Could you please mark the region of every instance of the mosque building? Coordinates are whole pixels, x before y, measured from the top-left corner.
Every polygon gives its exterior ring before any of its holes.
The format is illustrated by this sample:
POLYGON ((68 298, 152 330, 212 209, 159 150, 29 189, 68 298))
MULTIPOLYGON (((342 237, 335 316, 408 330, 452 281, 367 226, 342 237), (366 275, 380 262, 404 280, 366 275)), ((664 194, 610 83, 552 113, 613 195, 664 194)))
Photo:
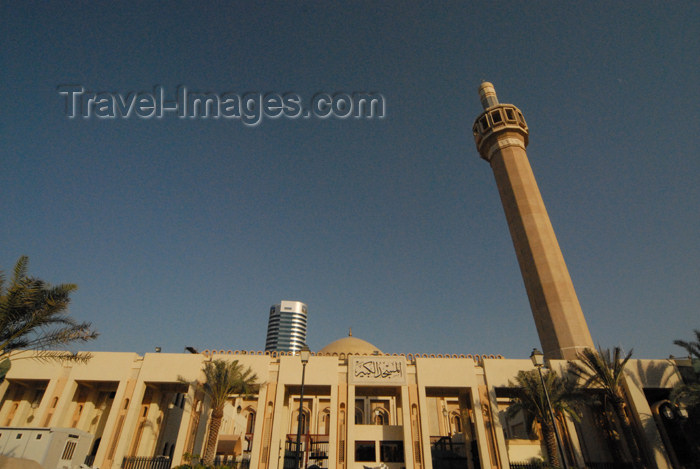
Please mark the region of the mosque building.
MULTIPOLYGON (((202 378, 203 363, 213 360, 235 360, 256 372, 261 386, 255 395, 231 395, 225 408, 216 450, 220 463, 237 463, 239 469, 279 469, 296 467, 296 438, 301 439, 301 467, 348 469, 463 469, 502 468, 547 458, 543 443, 522 414, 505 413, 519 391, 513 383, 518 372, 535 369, 531 360, 479 355, 388 354, 351 333, 313 353, 303 366, 296 345, 288 351, 269 344, 266 351, 207 350, 196 354, 94 352, 90 362, 61 364, 25 359, 11 368, 0 387, 0 454, 37 460, 47 469, 85 465, 102 469, 166 469, 190 462, 192 455, 202 455, 208 432, 210 402, 190 383, 202 378), (55 464, 46 460, 50 457, 49 442, 55 442, 55 464)), ((479 90, 483 108, 472 129, 479 154, 492 166, 547 365, 562 376, 577 352, 594 345, 527 158, 528 127, 519 108, 499 103, 492 84, 483 82, 479 90)), ((670 389, 681 380, 682 360, 629 360, 623 382, 629 416, 642 447, 646 467, 683 468, 682 445, 675 425, 678 410, 668 402, 670 389)), ((558 422, 565 460, 572 467, 603 467, 595 465, 630 460, 627 448, 615 436, 620 430, 614 418, 590 406, 584 408, 580 422, 562 416, 558 422)), ((304 338, 306 333, 306 304, 293 302, 304 319, 304 338)))

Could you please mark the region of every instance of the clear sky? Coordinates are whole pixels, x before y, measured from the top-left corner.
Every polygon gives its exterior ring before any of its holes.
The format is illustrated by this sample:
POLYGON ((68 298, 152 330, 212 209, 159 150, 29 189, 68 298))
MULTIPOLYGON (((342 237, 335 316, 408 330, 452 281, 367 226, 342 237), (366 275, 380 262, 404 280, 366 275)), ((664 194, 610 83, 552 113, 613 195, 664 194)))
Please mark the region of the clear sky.
POLYGON ((83 348, 96 351, 182 352, 184 348, 262 350, 264 346, 269 306, 283 299, 304 301, 309 307, 308 343, 314 351, 352 331, 387 352, 500 354, 523 359, 539 343, 491 169, 476 153, 470 127, 481 110, 477 90, 482 79, 494 83, 500 100, 521 108, 530 128, 529 157, 595 342, 607 347, 620 345, 642 359, 684 353, 672 340, 691 339, 700 317, 700 2, 356 2, 342 6, 332 2, 3 2, 0 13, 0 207, 0 267, 8 273, 20 254, 30 256, 30 273, 53 283, 72 282, 79 285, 70 308, 75 318, 92 321, 102 336, 83 348), (384 118, 265 118, 254 127, 235 119, 178 118, 173 112, 161 118, 68 118, 59 85, 80 85, 87 91, 127 95, 163 87, 167 99, 175 100, 177 86, 210 93, 297 93, 307 108, 316 93, 380 92, 387 108, 384 118))

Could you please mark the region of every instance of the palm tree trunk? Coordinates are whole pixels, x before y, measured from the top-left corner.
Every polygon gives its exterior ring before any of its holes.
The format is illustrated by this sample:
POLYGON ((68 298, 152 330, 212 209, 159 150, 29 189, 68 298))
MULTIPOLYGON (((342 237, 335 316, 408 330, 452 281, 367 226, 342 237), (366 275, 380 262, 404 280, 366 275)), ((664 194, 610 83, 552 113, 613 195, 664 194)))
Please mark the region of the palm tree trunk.
POLYGON ((218 437, 224 411, 215 409, 212 413, 211 419, 209 425, 209 433, 207 439, 203 460, 204 464, 208 466, 213 466, 215 456, 218 437))
POLYGON ((640 448, 638 444, 632 428, 631 423, 625 411, 625 404, 623 399, 619 398, 613 401, 613 408, 621 427, 628 447, 632 457, 634 466, 638 468, 644 467, 643 461, 641 455, 640 448))
POLYGON ((608 448, 613 456, 615 461, 625 461, 624 451, 620 439, 616 434, 617 433, 614 429, 614 421, 611 412, 606 404, 603 404, 601 408, 601 413, 600 422, 604 432, 605 432, 605 439, 608 444, 608 448))
POLYGON ((556 467, 560 467, 559 457, 557 444, 553 426, 550 422, 546 422, 542 427, 543 436, 548 457, 549 464, 556 467))

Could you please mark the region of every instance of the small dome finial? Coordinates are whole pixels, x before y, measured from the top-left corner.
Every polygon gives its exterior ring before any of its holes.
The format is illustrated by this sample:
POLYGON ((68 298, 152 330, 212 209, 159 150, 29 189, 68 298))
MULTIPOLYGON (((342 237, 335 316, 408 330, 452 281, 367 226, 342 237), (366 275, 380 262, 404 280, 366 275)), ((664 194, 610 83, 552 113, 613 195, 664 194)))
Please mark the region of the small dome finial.
POLYGON ((352 337, 352 329, 350 326, 348 336, 351 337, 352 337))
POLYGON ((495 89, 492 83, 485 81, 481 83, 479 89, 479 93, 481 102, 483 109, 487 109, 498 104, 498 99, 496 94, 495 89))

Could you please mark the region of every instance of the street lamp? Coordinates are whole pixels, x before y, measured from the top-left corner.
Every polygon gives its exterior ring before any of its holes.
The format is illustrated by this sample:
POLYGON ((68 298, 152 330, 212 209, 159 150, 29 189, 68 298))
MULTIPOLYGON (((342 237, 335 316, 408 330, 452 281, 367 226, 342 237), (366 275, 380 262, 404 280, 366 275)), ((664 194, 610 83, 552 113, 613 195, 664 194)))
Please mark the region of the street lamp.
POLYGON ((303 404, 304 393, 305 373, 305 369, 310 357, 310 350, 309 348, 305 343, 299 352, 302 364, 302 374, 301 385, 300 400, 298 416, 298 423, 296 445, 296 466, 298 469, 301 465, 301 440, 302 426, 303 404))
POLYGON ((534 366, 537 368, 546 399, 549 412, 557 442, 561 463, 565 469, 568 469, 568 465, 566 461, 561 440, 555 419, 548 391, 544 381, 543 375, 541 370, 544 365, 544 354, 535 348, 531 353, 530 358, 534 366))
POLYGON ((443 415, 443 421, 445 426, 446 432, 447 432, 449 437, 451 437, 451 425, 448 417, 448 413, 447 409, 443 403, 442 413, 443 415))

